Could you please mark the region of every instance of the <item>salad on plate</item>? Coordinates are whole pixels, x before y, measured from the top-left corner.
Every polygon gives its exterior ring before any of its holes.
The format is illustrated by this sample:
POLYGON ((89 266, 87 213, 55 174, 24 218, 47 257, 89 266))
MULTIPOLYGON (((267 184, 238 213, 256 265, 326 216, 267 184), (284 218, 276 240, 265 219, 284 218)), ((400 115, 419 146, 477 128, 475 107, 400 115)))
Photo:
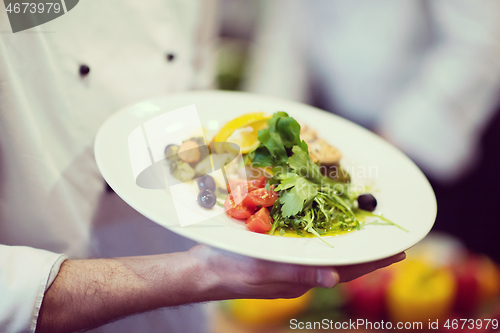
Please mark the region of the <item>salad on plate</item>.
POLYGON ((373 213, 377 206, 377 199, 365 189, 361 192, 354 185, 349 174, 341 165, 342 153, 318 136, 315 130, 308 126, 302 125, 286 113, 279 111, 270 116, 262 112, 247 113, 232 120, 223 126, 207 145, 203 136, 192 136, 179 145, 171 144, 166 147, 165 152, 170 174, 182 182, 196 181, 199 189, 197 201, 200 206, 209 210, 216 206, 223 207, 227 215, 243 222, 250 231, 284 236, 317 237, 330 246, 322 237, 336 235, 362 229, 366 225, 390 225, 406 230, 383 216, 373 213), (230 173, 227 167, 236 160, 232 165, 243 165, 244 174, 233 169, 230 173), (214 169, 226 170, 218 177, 208 174, 214 169))

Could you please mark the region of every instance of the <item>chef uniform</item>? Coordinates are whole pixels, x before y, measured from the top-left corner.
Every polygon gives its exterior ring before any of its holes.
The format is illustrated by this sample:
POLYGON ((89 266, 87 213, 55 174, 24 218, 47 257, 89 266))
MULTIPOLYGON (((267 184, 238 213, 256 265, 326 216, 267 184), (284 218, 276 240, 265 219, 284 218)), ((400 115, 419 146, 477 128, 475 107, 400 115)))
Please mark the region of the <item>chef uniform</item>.
MULTIPOLYGON (((0 331, 5 333, 18 332, 33 332, 44 293, 57 274, 61 262, 66 258, 112 257, 172 252, 189 249, 195 243, 175 235, 138 214, 113 193, 106 191, 105 183, 96 166, 93 154, 93 141, 99 127, 107 117, 122 107, 149 97, 167 93, 211 87, 213 78, 213 47, 217 29, 214 1, 198 0, 103 1, 85 0, 59 18, 23 32, 11 33, 6 11, 0 11, 0 245, 0 296, 0 331)), ((138 315, 98 328, 92 332, 197 332, 206 330, 204 309, 200 304, 138 315)))

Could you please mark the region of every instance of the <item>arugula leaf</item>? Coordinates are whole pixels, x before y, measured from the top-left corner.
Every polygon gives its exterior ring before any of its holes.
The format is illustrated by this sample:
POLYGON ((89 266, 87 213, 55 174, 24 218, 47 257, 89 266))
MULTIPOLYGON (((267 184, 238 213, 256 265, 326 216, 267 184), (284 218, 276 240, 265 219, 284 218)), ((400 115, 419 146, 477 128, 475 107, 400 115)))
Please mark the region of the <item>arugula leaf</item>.
POLYGON ((284 174, 276 175, 276 179, 277 178, 281 181, 280 185, 277 186, 275 190, 278 191, 285 190, 292 187, 296 185, 297 179, 301 177, 300 176, 294 173, 286 173, 284 174))
POLYGON ((280 185, 275 189, 279 191, 283 191, 280 195, 281 210, 284 217, 288 217, 293 216, 302 211, 305 203, 312 201, 318 193, 317 186, 306 179, 294 173, 288 173, 280 176, 281 180, 280 185))
POLYGON ((267 148, 263 146, 259 146, 256 150, 251 153, 252 154, 251 161, 254 167, 263 167, 270 166, 274 165, 275 161, 274 157, 270 154, 267 148))
POLYGON ((359 208, 354 210, 356 215, 362 217, 375 217, 385 222, 385 223, 378 221, 371 222, 369 223, 365 223, 365 225, 392 225, 406 232, 410 232, 408 230, 402 227, 388 219, 387 219, 382 215, 378 215, 368 211, 365 211, 359 208))
POLYGON ((300 126, 294 118, 288 116, 287 112, 276 112, 268 121, 268 128, 262 129, 258 132, 258 140, 261 142, 257 149, 250 153, 252 156, 252 161, 256 167, 273 166, 278 166, 285 167, 287 162, 288 156, 292 153, 291 150, 292 146, 301 144, 300 139, 300 126))
POLYGON ((298 145, 304 152, 309 153, 308 150, 308 146, 307 144, 303 139, 298 145))
POLYGON ((303 219, 306 223, 306 226, 303 228, 308 232, 309 232, 313 234, 328 246, 333 247, 333 246, 324 240, 320 235, 313 227, 314 221, 315 221, 314 210, 308 210, 303 219))
POLYGON ((300 125, 294 118, 290 117, 283 117, 278 119, 276 126, 276 130, 280 134, 283 144, 287 148, 291 148, 295 145, 301 144, 300 135, 300 125))
POLYGON ((312 161, 307 151, 298 146, 294 146, 292 149, 293 155, 288 158, 288 164, 295 172, 301 176, 306 178, 316 183, 321 183, 323 179, 319 166, 312 161))
POLYGON ((286 112, 282 111, 277 111, 279 112, 275 112, 272 117, 268 120, 268 130, 271 132, 277 132, 277 127, 276 125, 279 119, 280 120, 282 118, 289 117, 289 116, 286 112))
POLYGON ((259 141, 267 148, 271 156, 273 156, 276 162, 275 166, 276 165, 281 165, 285 163, 288 157, 287 151, 286 151, 282 141, 281 136, 277 133, 269 133, 269 135, 265 135, 265 141, 260 140, 259 136, 259 141))

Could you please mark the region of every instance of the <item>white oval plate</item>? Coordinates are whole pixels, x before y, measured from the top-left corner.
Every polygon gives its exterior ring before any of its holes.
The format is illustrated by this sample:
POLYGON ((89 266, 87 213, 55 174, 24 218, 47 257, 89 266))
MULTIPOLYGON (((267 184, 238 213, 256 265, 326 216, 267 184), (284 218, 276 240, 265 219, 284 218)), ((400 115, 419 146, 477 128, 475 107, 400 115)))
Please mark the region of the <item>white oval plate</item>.
POLYGON ((389 257, 409 248, 424 238, 433 226, 437 211, 436 201, 432 188, 423 174, 409 158, 378 136, 347 120, 321 110, 302 104, 276 98, 246 93, 214 91, 199 91, 162 96, 121 109, 108 119, 99 130, 95 143, 95 155, 98 166, 106 181, 123 200, 146 217, 180 235, 225 250, 252 257, 279 262, 309 265, 343 265, 367 262, 389 257), (339 236, 324 237, 334 248, 329 247, 316 238, 293 238, 258 234, 245 229, 244 224, 223 214, 209 220, 183 227, 179 223, 172 199, 167 190, 145 189, 137 186, 132 172, 128 147, 128 137, 131 132, 146 121, 164 113, 192 104, 196 105, 202 125, 212 128, 220 127, 227 121, 247 112, 262 111, 272 114, 277 111, 285 111, 302 123, 306 124, 317 130, 318 135, 339 149, 344 155, 341 164, 353 174, 355 182, 374 184, 374 193, 379 203, 375 212, 381 214, 410 231, 405 232, 393 226, 368 225, 362 230, 339 236))

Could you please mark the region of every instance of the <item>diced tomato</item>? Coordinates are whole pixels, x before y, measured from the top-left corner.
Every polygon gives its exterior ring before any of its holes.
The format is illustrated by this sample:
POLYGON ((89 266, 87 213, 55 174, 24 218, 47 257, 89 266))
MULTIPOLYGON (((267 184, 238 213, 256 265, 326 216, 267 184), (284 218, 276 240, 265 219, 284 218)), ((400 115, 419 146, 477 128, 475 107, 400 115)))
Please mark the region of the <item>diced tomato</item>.
POLYGON ((239 190, 245 187, 249 188, 248 187, 247 181, 239 179, 233 180, 235 179, 230 179, 232 180, 228 180, 227 189, 228 192, 231 193, 236 190, 239 190))
POLYGON ((266 191, 264 187, 267 181, 265 175, 250 181, 238 179, 239 180, 229 180, 228 188, 229 194, 224 205, 227 213, 234 218, 241 219, 247 219, 255 212, 257 205, 266 206, 273 205, 277 197, 274 191, 266 191), (247 194, 260 190, 267 192, 265 193, 256 193, 252 195, 252 199, 248 199, 248 205, 245 201, 247 194))
POLYGON ((253 214, 254 210, 243 205, 242 201, 238 204, 235 204, 232 194, 229 194, 224 204, 224 207, 226 211, 231 217, 244 220, 247 219, 253 214))
POLYGON ((247 181, 242 179, 229 179, 228 181, 227 188, 227 189, 230 193, 232 187, 233 188, 234 188, 238 186, 246 185, 247 183, 247 181))
POLYGON ((267 207, 272 206, 278 198, 278 193, 273 190, 274 189, 267 190, 264 188, 259 188, 248 193, 244 199, 243 202, 244 205, 250 207, 258 207, 256 206, 267 207))
POLYGON ((248 184, 250 190, 250 187, 264 188, 267 180, 265 176, 261 176, 261 177, 248 181, 248 184))
POLYGON ((232 187, 232 191, 230 191, 230 195, 231 195, 233 200, 235 204, 236 205, 241 204, 248 192, 248 188, 247 190, 246 184, 239 184, 241 185, 234 186, 232 187))
POLYGON ((261 233, 266 233, 271 230, 273 221, 267 208, 263 207, 247 219, 246 224, 247 228, 251 231, 261 233))
POLYGON ((231 190, 237 188, 241 186, 245 186, 248 188, 248 192, 261 188, 265 187, 266 181, 267 180, 265 176, 262 176, 258 178, 253 180, 248 181, 241 179, 232 179, 228 180, 227 188, 228 192, 231 192, 231 190))

